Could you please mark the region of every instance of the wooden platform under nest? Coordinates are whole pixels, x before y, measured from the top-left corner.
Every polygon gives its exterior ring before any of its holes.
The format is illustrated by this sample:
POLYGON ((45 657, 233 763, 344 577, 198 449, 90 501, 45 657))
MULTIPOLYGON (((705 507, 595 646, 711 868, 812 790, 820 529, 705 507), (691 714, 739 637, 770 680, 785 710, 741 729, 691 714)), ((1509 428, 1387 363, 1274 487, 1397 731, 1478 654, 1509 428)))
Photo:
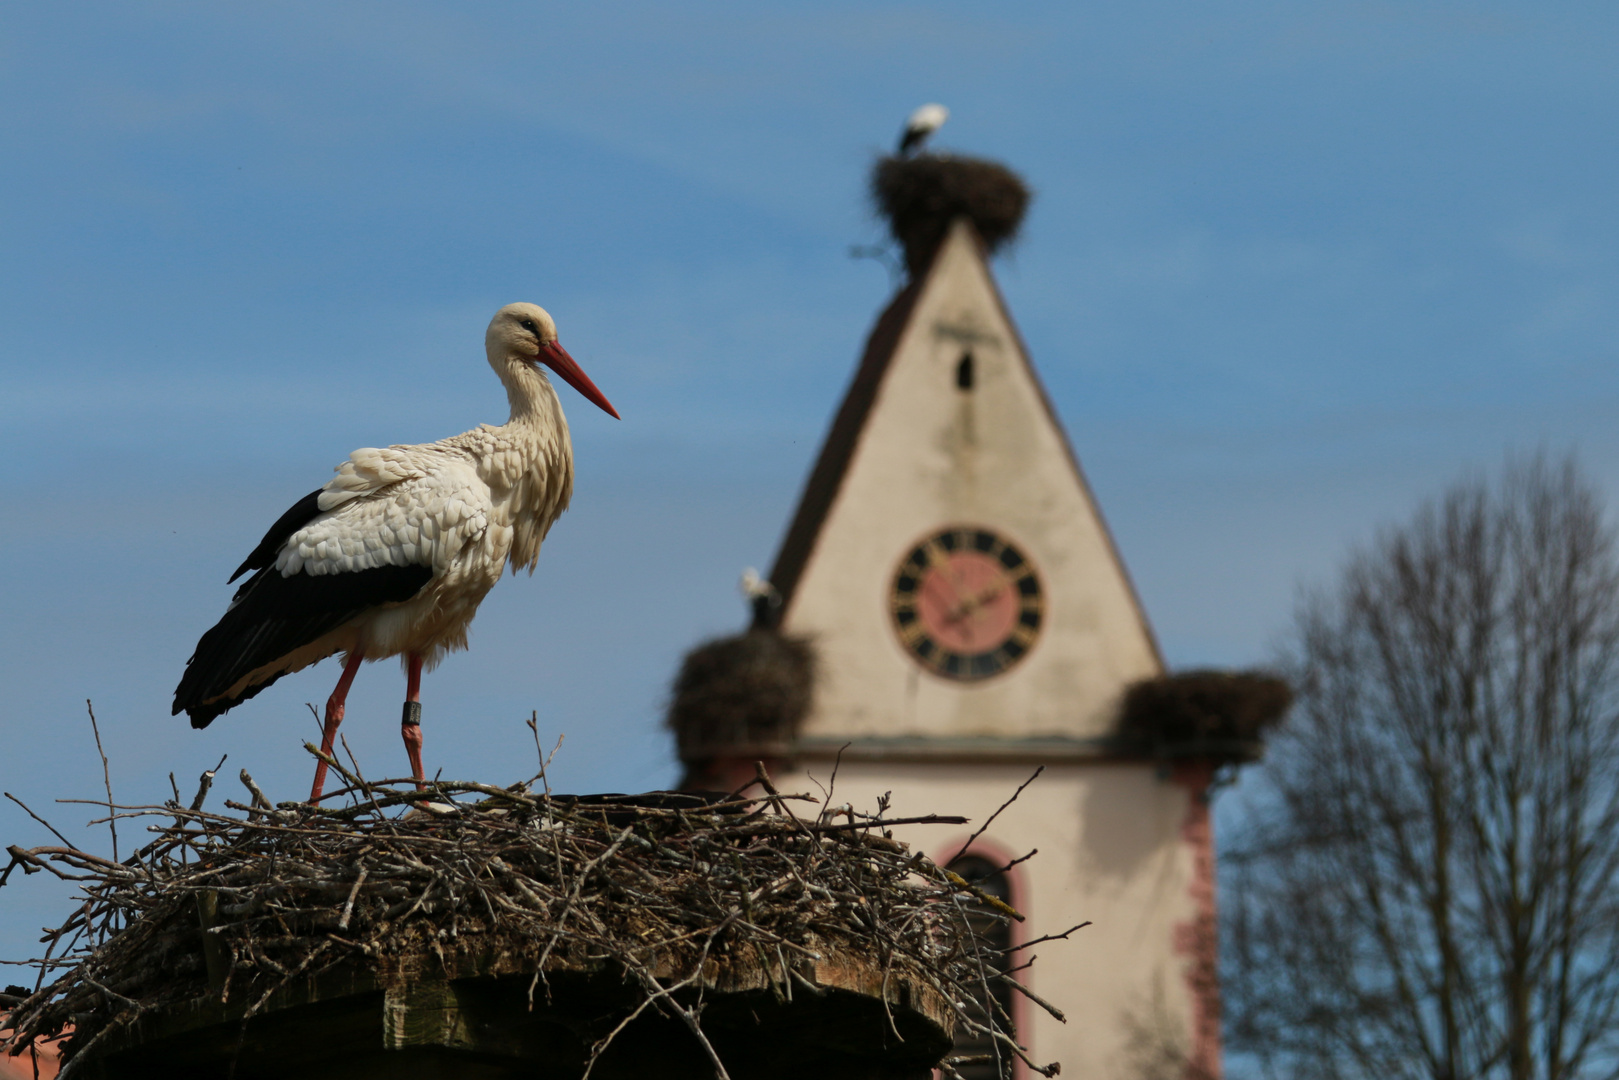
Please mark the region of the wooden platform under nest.
MULTIPOLYGON (((382 977, 362 965, 303 981, 272 997, 244 1027, 242 1006, 221 1005, 216 997, 200 998, 148 1014, 105 1043, 85 1063, 81 1076, 127 1079, 226 1076, 233 1062, 238 1080, 405 1078, 578 1078, 586 1072, 598 1080, 637 1080, 651 1076, 680 1080, 709 1080, 717 1074, 708 1053, 680 1018, 658 1008, 642 1009, 648 995, 618 972, 579 973, 553 966, 529 1003, 532 973, 519 970, 500 975, 501 963, 479 973, 476 957, 457 956, 450 966, 466 973, 447 979, 438 956, 423 955, 423 978, 382 977), (627 1024, 591 1063, 593 1047, 628 1019, 627 1024)), ((857 959, 828 956, 789 967, 788 977, 753 962, 712 962, 701 985, 676 993, 672 1004, 682 1011, 700 1003, 703 1036, 735 1080, 843 1077, 889 1080, 924 1080, 952 1045, 950 1007, 931 989, 891 978, 885 1008, 882 969, 857 959)), ((666 971, 661 982, 679 981, 677 971, 666 971)))

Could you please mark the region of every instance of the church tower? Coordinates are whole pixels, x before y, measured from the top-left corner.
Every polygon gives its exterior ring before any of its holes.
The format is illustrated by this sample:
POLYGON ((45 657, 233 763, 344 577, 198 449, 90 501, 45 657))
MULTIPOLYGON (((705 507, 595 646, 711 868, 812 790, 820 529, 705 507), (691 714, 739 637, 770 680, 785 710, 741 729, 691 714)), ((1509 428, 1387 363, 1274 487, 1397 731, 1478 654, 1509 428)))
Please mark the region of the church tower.
MULTIPOLYGON (((1015 230, 1025 196, 1018 178, 993 163, 930 155, 880 163, 876 185, 911 268, 911 279, 880 315, 788 528, 748 635, 708 649, 802 649, 782 661, 805 691, 791 716, 718 725, 680 696, 694 670, 689 660, 673 715, 691 787, 736 788, 766 759, 782 788, 815 792, 836 778, 832 799, 866 809, 887 792, 900 813, 955 812, 973 820, 956 835, 914 826, 895 833, 1008 901, 1027 917, 1007 930, 1009 947, 1089 922, 1066 940, 1039 945, 1040 965, 1015 977, 1069 1016, 1064 1025, 1007 990, 1002 998, 1035 1062, 1061 1060, 1063 1076, 1215 1078, 1220 1072, 1218 1002, 1214 971, 1214 863, 1206 794, 1216 766, 1257 756, 1257 726, 1232 730, 1230 677, 1195 675, 1191 692, 1214 722, 1174 725, 1187 714, 1185 687, 1169 677, 1128 574, 991 274, 991 248, 1015 230), (968 846, 968 836, 1041 767, 1044 771, 968 846)), ((963 1077, 1023 1075, 991 1064, 961 1068, 963 1077)))

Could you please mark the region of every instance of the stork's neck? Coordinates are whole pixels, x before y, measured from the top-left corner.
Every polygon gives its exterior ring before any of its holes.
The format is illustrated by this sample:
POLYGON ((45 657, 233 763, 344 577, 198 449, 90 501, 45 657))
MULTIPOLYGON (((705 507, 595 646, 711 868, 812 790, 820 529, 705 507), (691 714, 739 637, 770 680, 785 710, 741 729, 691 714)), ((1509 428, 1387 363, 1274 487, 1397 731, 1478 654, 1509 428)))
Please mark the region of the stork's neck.
POLYGON ((535 365, 519 362, 510 362, 497 370, 506 389, 510 408, 509 426, 552 426, 567 430, 558 396, 545 375, 535 365))
POLYGON ((543 372, 532 364, 517 362, 498 370, 507 391, 511 412, 509 421, 499 428, 485 429, 495 436, 502 448, 502 453, 485 453, 479 463, 480 474, 496 488, 505 488, 518 483, 521 477, 536 473, 547 475, 559 485, 564 506, 567 491, 571 490, 572 455, 570 434, 558 396, 543 372))

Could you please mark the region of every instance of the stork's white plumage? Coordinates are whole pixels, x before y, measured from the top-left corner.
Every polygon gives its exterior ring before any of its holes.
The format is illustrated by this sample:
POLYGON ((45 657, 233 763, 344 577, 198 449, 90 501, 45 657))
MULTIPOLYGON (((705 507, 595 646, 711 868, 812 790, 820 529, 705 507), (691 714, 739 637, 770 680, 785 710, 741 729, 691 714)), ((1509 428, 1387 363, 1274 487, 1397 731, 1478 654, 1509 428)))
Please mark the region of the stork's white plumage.
POLYGON ((921 106, 911 114, 902 133, 897 152, 899 156, 904 157, 920 147, 931 134, 945 123, 949 116, 949 111, 945 106, 935 103, 929 103, 921 106))
POLYGON ((755 568, 750 566, 744 569, 739 582, 739 588, 753 612, 756 623, 764 621, 772 611, 780 607, 782 600, 779 592, 771 582, 763 578, 755 568))
MULTIPOLYGON (((326 485, 302 499, 278 520, 230 580, 254 570, 217 625, 202 636, 176 691, 173 712, 185 711, 198 729, 283 676, 339 652, 347 654, 343 675, 327 704, 323 750, 330 755, 349 687, 361 661, 403 656, 408 682, 402 729, 416 779, 421 780, 419 674, 449 651, 463 648, 477 607, 508 566, 532 570, 549 527, 569 504, 573 475, 571 440, 559 399, 539 365, 546 365, 595 404, 617 418, 616 411, 558 342, 554 322, 542 308, 522 303, 503 307, 490 322, 485 341, 488 360, 507 390, 511 419, 430 444, 357 449, 326 485)), ((327 765, 318 765, 311 799, 321 795, 327 765)))

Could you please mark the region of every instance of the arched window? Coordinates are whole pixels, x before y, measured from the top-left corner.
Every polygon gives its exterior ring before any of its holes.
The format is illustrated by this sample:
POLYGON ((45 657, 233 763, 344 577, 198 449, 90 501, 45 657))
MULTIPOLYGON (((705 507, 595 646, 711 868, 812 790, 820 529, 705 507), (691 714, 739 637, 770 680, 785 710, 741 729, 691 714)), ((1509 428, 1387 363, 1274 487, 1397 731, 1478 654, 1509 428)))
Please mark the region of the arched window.
MULTIPOLYGON (((1011 1026, 1006 1018, 1012 1015, 1012 990, 1003 982, 992 977, 1010 967, 1011 930, 1008 923, 979 905, 969 908, 969 919, 980 940, 991 948, 999 959, 998 966, 988 971, 991 996, 1001 1011, 998 1018, 1003 1031, 1011 1026)), ((1012 1075, 1012 1057, 1003 1046, 997 1047, 991 1039, 979 1033, 958 1029, 952 1055, 958 1057, 982 1057, 990 1060, 977 1064, 966 1064, 955 1067, 963 1080, 1004 1080, 1012 1075)), ((987 894, 1007 903, 1011 901, 1010 881, 998 864, 978 855, 966 855, 952 862, 948 868, 987 894)), ((976 1009, 972 1018, 980 1023, 987 1023, 987 1017, 976 1009)))

